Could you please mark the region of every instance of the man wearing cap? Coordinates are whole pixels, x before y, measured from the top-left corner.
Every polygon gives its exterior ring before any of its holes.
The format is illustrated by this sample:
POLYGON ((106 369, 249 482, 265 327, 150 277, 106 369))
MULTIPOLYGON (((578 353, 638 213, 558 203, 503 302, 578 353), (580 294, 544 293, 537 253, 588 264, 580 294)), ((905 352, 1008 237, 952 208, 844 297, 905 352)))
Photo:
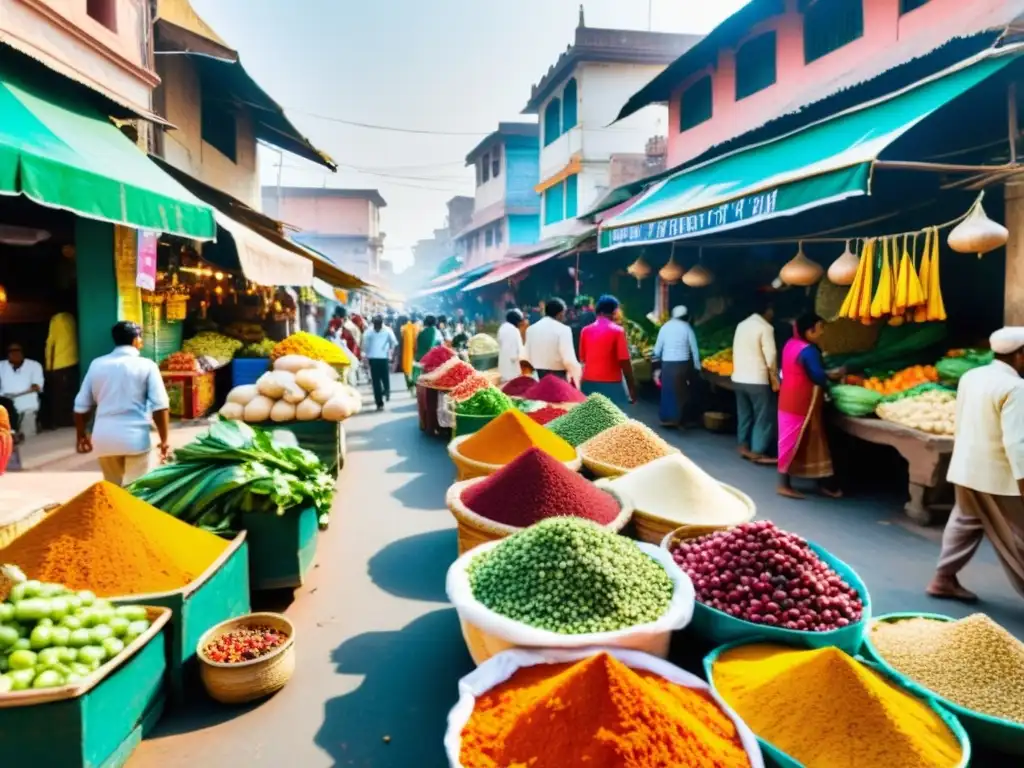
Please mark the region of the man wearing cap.
POLYGON ((986 534, 1014 588, 1024 596, 1024 378, 1024 327, 1006 327, 991 334, 990 343, 996 359, 990 364, 970 371, 961 378, 958 386, 955 443, 947 479, 955 486, 956 502, 943 534, 942 549, 936 573, 926 592, 935 597, 972 602, 978 597, 959 583, 958 573, 966 566, 986 534))
POLYGON ((661 384, 661 393, 659 415, 662 426, 677 427, 683 424, 687 404, 690 397, 690 383, 696 369, 700 364, 699 348, 694 330, 687 321, 688 311, 685 306, 678 305, 671 311, 671 319, 660 328, 653 354, 661 384))

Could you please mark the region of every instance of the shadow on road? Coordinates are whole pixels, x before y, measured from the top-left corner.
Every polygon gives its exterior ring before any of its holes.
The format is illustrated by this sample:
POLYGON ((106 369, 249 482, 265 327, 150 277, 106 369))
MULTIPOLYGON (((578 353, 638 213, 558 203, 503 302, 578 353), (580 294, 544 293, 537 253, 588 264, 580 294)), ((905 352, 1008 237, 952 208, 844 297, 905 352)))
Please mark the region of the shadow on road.
POLYGON ((422 616, 399 631, 364 633, 345 642, 334 651, 332 658, 340 674, 365 675, 364 680, 354 692, 327 701, 325 706, 324 721, 315 738, 316 744, 334 759, 335 765, 368 768, 445 768, 448 764, 443 751, 442 739, 446 729, 447 713, 457 700, 457 681, 474 668, 465 648, 454 609, 442 609, 422 616))
POLYGON ((395 596, 415 600, 437 602, 446 602, 445 581, 448 568, 457 556, 457 537, 455 529, 446 529, 412 536, 395 541, 377 552, 369 561, 368 570, 371 579, 376 586, 395 596))

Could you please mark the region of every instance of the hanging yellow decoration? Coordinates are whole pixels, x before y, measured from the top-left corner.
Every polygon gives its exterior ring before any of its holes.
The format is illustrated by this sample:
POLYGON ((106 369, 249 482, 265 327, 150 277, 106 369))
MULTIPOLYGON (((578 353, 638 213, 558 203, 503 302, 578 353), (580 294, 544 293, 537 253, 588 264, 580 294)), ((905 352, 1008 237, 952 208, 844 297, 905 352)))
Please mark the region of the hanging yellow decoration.
POLYGON ((934 227, 932 239, 931 261, 929 274, 928 300, 926 317, 927 321, 945 321, 947 317, 941 292, 939 261, 939 234, 938 229, 934 227))
POLYGON ((893 298, 893 277, 889 254, 890 248, 888 239, 882 239, 882 262, 878 285, 870 305, 870 317, 876 319, 891 314, 893 298))
POLYGON ((932 230, 927 230, 925 234, 925 239, 920 268, 921 302, 914 310, 914 321, 919 323, 927 321, 928 305, 928 301, 930 294, 930 282, 931 256, 930 252, 932 239, 932 230))

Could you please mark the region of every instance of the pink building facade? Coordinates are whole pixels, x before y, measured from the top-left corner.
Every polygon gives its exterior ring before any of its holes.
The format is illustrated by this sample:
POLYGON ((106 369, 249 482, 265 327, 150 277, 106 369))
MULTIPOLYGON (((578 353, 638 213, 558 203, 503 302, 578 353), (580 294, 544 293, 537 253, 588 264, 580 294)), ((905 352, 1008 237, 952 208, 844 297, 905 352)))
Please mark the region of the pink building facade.
POLYGON ((965 38, 1007 25, 1024 11, 1024 3, 1019 0, 817 0, 755 0, 720 26, 646 88, 653 97, 650 101, 669 99, 668 166, 673 167, 697 157, 717 145, 839 91, 876 77, 893 68, 928 54, 956 38, 965 38))

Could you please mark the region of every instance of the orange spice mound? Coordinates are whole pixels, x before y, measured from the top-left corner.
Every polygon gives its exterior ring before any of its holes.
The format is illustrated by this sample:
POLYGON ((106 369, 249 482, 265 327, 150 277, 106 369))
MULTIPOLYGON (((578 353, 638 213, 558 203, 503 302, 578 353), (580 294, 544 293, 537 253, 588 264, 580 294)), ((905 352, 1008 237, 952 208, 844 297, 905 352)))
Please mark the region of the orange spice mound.
POLYGON ((572 664, 538 665, 519 669, 511 678, 477 698, 474 711, 463 730, 460 759, 463 768, 666 768, 737 768, 751 766, 734 724, 707 693, 670 682, 646 670, 632 670, 605 652, 572 664))
POLYGON ((545 427, 538 424, 517 410, 509 410, 498 416, 477 432, 468 437, 459 447, 459 452, 466 458, 486 464, 497 465, 507 464, 529 449, 536 447, 560 461, 567 462, 576 459, 576 449, 563 439, 545 427))

